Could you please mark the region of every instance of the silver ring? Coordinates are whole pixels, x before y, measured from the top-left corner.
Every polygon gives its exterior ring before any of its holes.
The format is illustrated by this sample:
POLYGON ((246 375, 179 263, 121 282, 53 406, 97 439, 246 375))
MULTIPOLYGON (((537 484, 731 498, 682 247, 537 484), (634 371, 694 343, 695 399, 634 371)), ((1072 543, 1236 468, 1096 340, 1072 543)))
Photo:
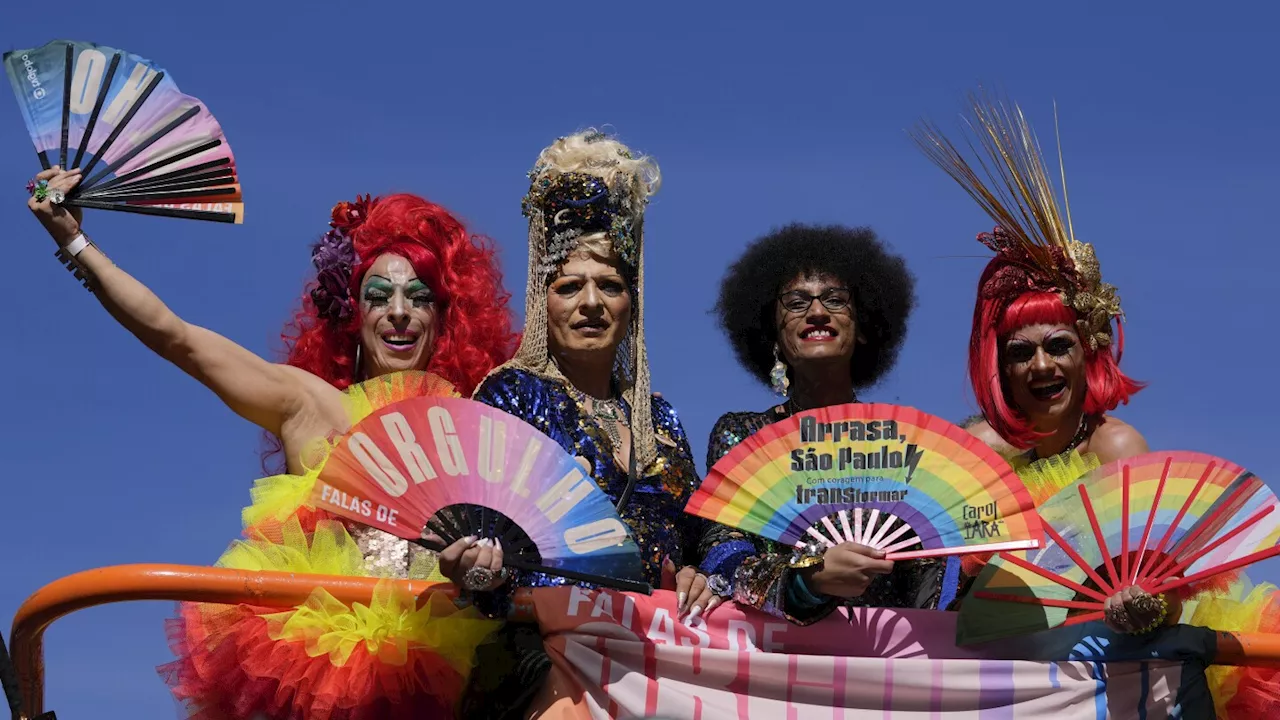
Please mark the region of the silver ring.
POLYGON ((58 189, 53 189, 49 191, 49 198, 51 203, 55 205, 61 205, 65 199, 65 193, 58 189))
POLYGON ((731 586, 728 580, 723 576, 719 574, 715 574, 707 577, 706 583, 708 588, 716 595, 722 597, 728 597, 732 595, 731 590, 731 586))
POLYGON ((484 567, 473 567, 464 575, 464 585, 468 590, 477 591, 481 591, 487 589, 493 581, 495 574, 492 570, 484 567))

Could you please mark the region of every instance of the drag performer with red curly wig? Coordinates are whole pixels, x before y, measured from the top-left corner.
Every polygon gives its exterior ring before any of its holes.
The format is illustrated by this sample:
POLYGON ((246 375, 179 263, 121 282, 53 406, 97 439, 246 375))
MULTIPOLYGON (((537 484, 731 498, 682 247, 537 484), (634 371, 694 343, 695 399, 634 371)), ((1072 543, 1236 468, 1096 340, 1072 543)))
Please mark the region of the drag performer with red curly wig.
MULTIPOLYGON (((287 334, 288 359, 285 364, 272 364, 216 333, 184 322, 151 291, 114 265, 81 230, 79 214, 33 197, 29 205, 109 313, 151 349, 208 387, 239 415, 266 430, 288 473, 260 480, 254 490, 254 505, 245 510, 246 538, 233 543, 217 564, 238 569, 384 577, 436 577, 434 557, 399 539, 368 528, 351 527, 306 507, 305 500, 333 437, 375 409, 405 397, 428 394, 463 395, 513 353, 516 341, 493 249, 475 240, 448 210, 413 195, 401 194, 336 205, 328 231, 312 250, 317 276, 287 334)), ((390 582, 380 584, 370 605, 345 606, 319 587, 303 605, 290 609, 184 603, 168 631, 178 659, 160 670, 193 719, 353 720, 450 716, 472 667, 475 647, 498 626, 473 610, 458 611, 447 599, 435 595, 419 608, 417 598, 401 596, 390 582)), ((80 174, 54 168, 38 178, 65 192, 77 184, 80 174)))
MULTIPOLYGON (((979 136, 971 146, 985 150, 981 165, 991 176, 987 183, 933 127, 916 137, 928 156, 968 191, 998 224, 992 232, 979 234, 977 239, 995 253, 980 278, 968 353, 969 378, 982 415, 965 423, 969 430, 1008 458, 1038 506, 1088 472, 1105 464, 1148 452, 1147 442, 1134 427, 1108 414, 1145 387, 1119 369, 1124 342, 1120 299, 1114 286, 1104 283, 1093 245, 1074 239, 1068 212, 1061 214, 1034 137, 1020 111, 977 100, 969 124, 979 136)), ((1247 579, 1239 572, 1155 597, 1132 587, 1108 599, 1105 623, 1115 631, 1139 635, 1183 620, 1203 627, 1240 632, 1280 632, 1280 596, 1270 584, 1251 589, 1247 579)), ((1220 717, 1271 716, 1280 708, 1280 688, 1276 672, 1241 668, 1212 668, 1208 675, 1220 717)), ((975 578, 991 555, 964 557, 963 574, 975 578)))

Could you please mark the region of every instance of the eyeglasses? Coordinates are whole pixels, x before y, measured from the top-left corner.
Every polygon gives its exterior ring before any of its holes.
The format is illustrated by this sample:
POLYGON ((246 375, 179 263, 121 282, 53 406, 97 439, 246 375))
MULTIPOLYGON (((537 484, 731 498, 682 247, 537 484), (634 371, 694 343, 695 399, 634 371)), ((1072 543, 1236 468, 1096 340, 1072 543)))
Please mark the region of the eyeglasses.
POLYGON ((826 309, 833 312, 839 312, 847 310, 851 303, 851 292, 845 288, 828 288, 819 295, 813 295, 803 291, 795 290, 781 294, 778 299, 783 308, 790 313, 803 313, 811 306, 814 300, 819 300, 826 309))

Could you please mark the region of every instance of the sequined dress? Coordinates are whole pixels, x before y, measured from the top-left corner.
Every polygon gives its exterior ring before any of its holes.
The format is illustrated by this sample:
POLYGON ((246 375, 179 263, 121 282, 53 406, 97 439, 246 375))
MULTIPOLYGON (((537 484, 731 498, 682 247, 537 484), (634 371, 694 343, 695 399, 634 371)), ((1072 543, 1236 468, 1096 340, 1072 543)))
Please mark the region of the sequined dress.
MULTIPOLYGON (((719 575, 731 583, 735 601, 800 624, 816 622, 841 605, 854 606, 935 609, 949 602, 959 580, 958 563, 939 559, 899 560, 891 574, 877 577, 860 597, 846 600, 819 596, 811 592, 791 569, 792 549, 758 536, 747 536, 740 531, 720 524, 705 525, 699 545, 700 569, 708 575, 719 575)), ((792 414, 785 406, 776 406, 763 412, 731 412, 724 415, 715 424, 708 442, 707 467, 711 467, 741 441, 768 425, 787 419, 792 414)))
MULTIPOLYGON (((629 501, 620 513, 640 549, 648 582, 656 588, 661 585, 661 569, 666 556, 679 568, 702 532, 703 521, 682 512, 699 480, 686 434, 672 405, 656 396, 651 400, 654 425, 658 440, 658 456, 648 467, 638 468, 638 479, 629 501)), ((611 440, 564 384, 520 369, 506 368, 487 378, 472 398, 520 418, 557 442, 569 454, 587 459, 596 484, 616 503, 628 483, 628 472, 616 461, 611 440)), ((469 717, 504 717, 503 713, 517 714, 539 688, 550 665, 535 627, 509 624, 494 644, 482 648, 468 701, 464 699, 463 714, 469 717)), ((540 587, 570 584, 588 587, 592 585, 545 574, 522 572, 513 575, 497 593, 473 593, 474 604, 492 616, 504 616, 508 607, 511 588, 540 587)), ((630 410, 623 401, 623 411, 629 416, 630 410)))

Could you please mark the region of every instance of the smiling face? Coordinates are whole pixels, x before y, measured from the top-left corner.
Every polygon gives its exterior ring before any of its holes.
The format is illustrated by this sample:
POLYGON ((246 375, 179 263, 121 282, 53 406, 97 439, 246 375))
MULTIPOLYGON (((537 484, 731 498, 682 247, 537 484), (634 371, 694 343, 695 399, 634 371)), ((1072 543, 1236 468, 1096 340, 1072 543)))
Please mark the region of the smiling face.
POLYGON ((1074 328, 1065 324, 1037 324, 1017 329, 1004 340, 1001 352, 1001 365, 1009 400, 1042 432, 1052 432, 1063 422, 1074 420, 1074 414, 1082 407, 1087 389, 1085 372, 1086 360, 1084 349, 1074 328))
POLYGON ((818 364, 843 363, 846 368, 851 362, 856 343, 860 341, 855 318, 855 309, 850 289, 843 286, 837 278, 824 274, 802 275, 783 285, 775 305, 775 317, 778 334, 778 345, 786 363, 798 372, 804 372, 806 368, 818 364))
POLYGON ((417 275, 409 261, 400 255, 386 254, 378 258, 366 273, 360 289, 361 329, 364 377, 374 377, 393 372, 409 370, 426 370, 434 350, 438 312, 433 292, 417 275))
POLYGON ((558 275, 552 280, 547 292, 548 330, 548 348, 557 356, 583 363, 606 362, 611 365, 617 349, 630 327, 632 300, 627 282, 615 257, 606 257, 593 253, 577 253, 570 257, 561 267, 558 275))

